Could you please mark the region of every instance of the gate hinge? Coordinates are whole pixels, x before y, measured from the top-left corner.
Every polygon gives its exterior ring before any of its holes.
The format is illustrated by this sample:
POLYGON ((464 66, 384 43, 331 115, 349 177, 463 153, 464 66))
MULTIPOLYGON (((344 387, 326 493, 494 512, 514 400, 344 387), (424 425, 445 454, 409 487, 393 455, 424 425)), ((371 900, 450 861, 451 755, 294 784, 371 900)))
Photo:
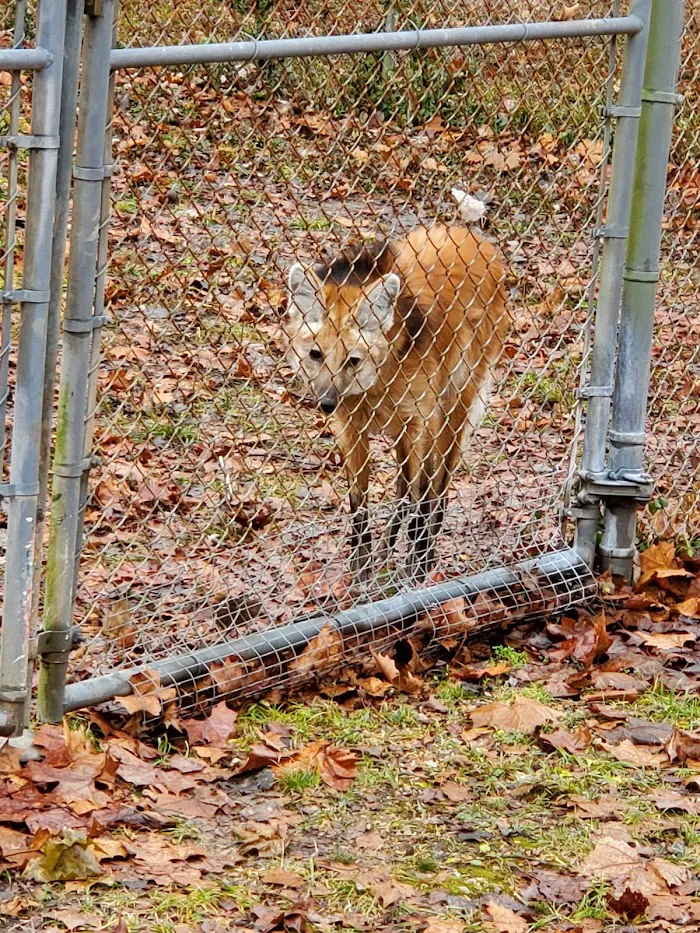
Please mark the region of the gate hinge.
POLYGON ((85 0, 84 11, 86 16, 98 17, 103 15, 103 0, 85 0))
POLYGON ((608 470, 600 472, 580 471, 579 475, 582 482, 582 492, 586 498, 629 498, 644 502, 648 501, 652 496, 654 488, 654 482, 650 474, 640 470, 622 469, 615 471, 608 470))
POLYGON ((39 633, 33 641, 32 648, 32 656, 42 658, 47 664, 54 660, 60 663, 66 658, 51 659, 46 656, 51 655, 67 655, 82 642, 82 635, 79 625, 66 630, 45 631, 39 633))

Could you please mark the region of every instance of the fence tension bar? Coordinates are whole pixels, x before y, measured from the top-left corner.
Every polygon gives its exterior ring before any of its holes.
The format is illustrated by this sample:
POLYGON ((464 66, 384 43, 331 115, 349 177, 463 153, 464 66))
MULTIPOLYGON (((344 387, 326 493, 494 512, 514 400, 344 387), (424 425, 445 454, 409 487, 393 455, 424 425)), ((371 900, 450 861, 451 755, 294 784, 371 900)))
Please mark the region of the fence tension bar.
POLYGON ((603 240, 599 294, 596 310, 588 387, 581 392, 587 399, 581 468, 579 473, 580 490, 569 513, 576 522, 575 547, 590 567, 595 561, 601 502, 614 488, 620 495, 639 494, 639 489, 632 487, 624 477, 612 475, 606 468, 607 435, 613 392, 616 344, 623 283, 623 272, 633 195, 633 179, 628 167, 633 163, 637 145, 652 0, 633 0, 631 11, 645 26, 642 30, 628 38, 625 48, 618 101, 607 109, 616 122, 606 224, 595 229, 594 236, 603 240))
POLYGON ((635 552, 637 505, 652 497, 653 479, 644 469, 645 427, 650 376, 654 315, 658 282, 666 182, 674 119, 674 108, 681 101, 676 89, 681 57, 681 42, 684 20, 684 0, 653 0, 649 44, 642 97, 642 112, 634 175, 634 194, 624 278, 610 440, 610 475, 639 488, 643 494, 627 497, 614 487, 605 499, 604 529, 599 550, 602 568, 630 580, 632 575, 635 552))

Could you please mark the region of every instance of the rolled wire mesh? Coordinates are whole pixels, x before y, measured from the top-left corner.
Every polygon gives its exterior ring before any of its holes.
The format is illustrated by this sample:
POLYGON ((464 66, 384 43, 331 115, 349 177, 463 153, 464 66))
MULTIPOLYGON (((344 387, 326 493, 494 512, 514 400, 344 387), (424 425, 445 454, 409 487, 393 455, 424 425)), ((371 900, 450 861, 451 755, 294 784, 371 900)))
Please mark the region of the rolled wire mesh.
POLYGON ((700 276, 698 267, 700 210, 700 117, 695 105, 700 91, 700 8, 695 1, 686 4, 686 20, 678 91, 684 97, 678 109, 670 160, 653 355, 648 415, 647 456, 648 469, 656 480, 656 493, 642 516, 641 530, 649 544, 658 536, 675 536, 679 545, 694 553, 700 545, 700 322, 697 298, 700 276))
MULTIPOLYGON (((383 433, 372 439, 368 512, 375 550, 369 575, 353 572, 345 474, 333 432, 306 382, 293 374, 284 336, 287 273, 296 260, 304 266, 338 255, 350 242, 399 241, 422 226, 463 224, 449 191, 455 186, 487 202, 486 222, 476 231, 504 256, 511 323, 493 368, 493 393, 454 481, 429 583, 521 562, 562 545, 558 509, 572 466, 579 425, 576 394, 586 364, 584 339, 593 291, 593 259, 608 135, 604 104, 614 76, 608 41, 599 39, 375 55, 120 73, 113 128, 115 164, 107 292, 109 321, 103 329, 94 458, 78 589, 78 615, 87 641, 73 657, 72 678, 151 665, 302 618, 325 616, 417 586, 406 522, 387 560, 375 558, 382 531, 397 510, 394 441, 383 433)), ((285 4, 204 9, 183 4, 143 14, 126 3, 118 33, 122 45, 308 31, 340 31, 380 24, 383 11, 297 7, 293 16, 285 4)), ((217 682, 216 666, 180 685, 182 705, 276 682, 268 669, 248 670, 233 657, 217 682)), ((523 592, 503 604, 498 597, 428 615, 431 630, 449 639, 460 616, 461 631, 517 618, 523 592)), ((549 4, 470 4, 469 22, 551 16, 549 4)), ((579 567, 550 601, 538 595, 537 606, 568 606, 588 594, 590 577, 579 567)), ((464 9, 396 11, 401 24, 464 25, 464 9)), ((526 594, 544 586, 540 573, 524 571, 526 594)), ((338 658, 332 637, 311 651, 338 658)), ((576 14, 609 12, 606 4, 576 14)))

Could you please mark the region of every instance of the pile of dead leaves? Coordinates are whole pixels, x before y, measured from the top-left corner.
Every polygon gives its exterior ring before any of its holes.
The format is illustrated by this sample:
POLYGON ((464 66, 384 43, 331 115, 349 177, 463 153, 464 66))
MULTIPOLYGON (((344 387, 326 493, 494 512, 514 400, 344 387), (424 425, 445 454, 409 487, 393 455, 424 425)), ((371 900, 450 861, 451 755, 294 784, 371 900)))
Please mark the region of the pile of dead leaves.
POLYGON ((166 756, 127 733, 113 729, 102 717, 93 717, 104 738, 96 739, 96 728, 42 725, 28 746, 6 745, 0 753, 0 868, 22 870, 26 878, 42 882, 88 880, 103 877, 124 881, 140 879, 157 884, 196 884, 205 875, 225 871, 246 856, 264 849, 283 852, 287 829, 297 817, 281 809, 274 820, 237 821, 233 834, 240 844, 223 846, 217 852, 194 845, 178 844, 160 834, 181 819, 210 820, 233 815, 239 803, 236 793, 239 776, 266 767, 273 783, 276 773, 301 769, 317 773, 327 787, 346 791, 356 776, 358 755, 321 740, 294 748, 289 728, 272 723, 242 759, 230 741, 236 734, 236 713, 222 703, 215 707, 206 719, 185 721, 181 755, 175 748, 166 756), (129 827, 133 837, 108 834, 117 827, 129 827))

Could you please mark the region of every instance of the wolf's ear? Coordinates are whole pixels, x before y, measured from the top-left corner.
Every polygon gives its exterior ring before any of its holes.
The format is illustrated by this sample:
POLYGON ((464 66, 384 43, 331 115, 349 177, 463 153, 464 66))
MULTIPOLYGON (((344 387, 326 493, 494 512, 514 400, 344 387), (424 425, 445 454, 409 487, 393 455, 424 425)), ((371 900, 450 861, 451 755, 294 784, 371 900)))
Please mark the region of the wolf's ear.
POLYGON ((362 329, 374 333, 382 332, 387 333, 394 324, 394 311, 401 287, 400 277, 394 273, 389 273, 373 286, 360 306, 357 317, 358 326, 362 329))
POLYGON ((297 262, 290 269, 288 275, 288 288, 290 295, 289 312, 291 317, 297 314, 301 316, 305 324, 314 326, 321 323, 323 315, 323 307, 319 298, 321 283, 313 268, 306 268, 297 262))

